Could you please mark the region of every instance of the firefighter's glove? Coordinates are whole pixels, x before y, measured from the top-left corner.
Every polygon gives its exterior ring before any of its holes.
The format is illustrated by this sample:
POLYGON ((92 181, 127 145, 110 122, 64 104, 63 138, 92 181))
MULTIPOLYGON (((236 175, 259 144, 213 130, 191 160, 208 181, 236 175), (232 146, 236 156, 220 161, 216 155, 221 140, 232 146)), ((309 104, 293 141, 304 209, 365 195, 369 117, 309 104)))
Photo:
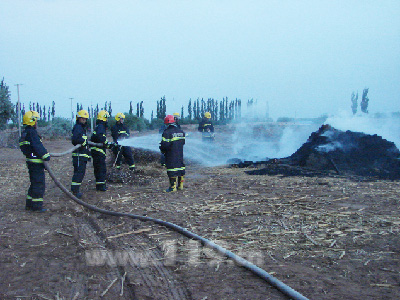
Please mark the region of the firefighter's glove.
POLYGON ((107 142, 107 148, 111 150, 117 149, 119 147, 117 143, 111 142, 107 142))
POLYGON ((50 155, 51 154, 47 153, 46 154, 42 156, 42 160, 45 161, 50 161, 50 155))

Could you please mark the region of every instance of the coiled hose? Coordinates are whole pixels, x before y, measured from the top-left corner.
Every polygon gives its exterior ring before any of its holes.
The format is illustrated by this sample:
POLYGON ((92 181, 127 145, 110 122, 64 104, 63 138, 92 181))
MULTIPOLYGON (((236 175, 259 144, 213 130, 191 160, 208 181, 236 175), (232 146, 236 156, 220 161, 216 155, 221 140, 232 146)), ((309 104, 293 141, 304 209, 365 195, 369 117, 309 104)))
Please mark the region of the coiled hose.
MULTIPOLYGON (((50 176, 58 187, 68 196, 74 201, 90 210, 108 215, 120 217, 126 217, 143 221, 149 221, 173 230, 191 239, 199 241, 205 246, 209 247, 221 254, 231 259, 239 265, 247 269, 277 289, 282 293, 291 299, 298 300, 309 300, 301 294, 260 268, 243 258, 220 246, 209 240, 189 231, 182 227, 175 224, 158 219, 127 213, 111 211, 99 208, 98 207, 87 203, 81 200, 74 195, 65 187, 58 180, 50 167, 48 162, 44 160, 44 165, 50 176)), ((50 154, 55 157, 64 155, 73 151, 72 150, 61 153, 50 154)), ((80 145, 74 146, 78 148, 80 145)))

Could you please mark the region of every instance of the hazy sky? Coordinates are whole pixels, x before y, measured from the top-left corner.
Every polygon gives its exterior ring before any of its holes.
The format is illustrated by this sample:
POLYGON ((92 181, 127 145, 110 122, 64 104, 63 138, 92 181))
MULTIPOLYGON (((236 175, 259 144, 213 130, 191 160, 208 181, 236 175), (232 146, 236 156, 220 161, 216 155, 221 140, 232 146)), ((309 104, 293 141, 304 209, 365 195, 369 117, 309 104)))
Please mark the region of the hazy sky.
POLYGON ((81 103, 86 107, 91 103, 112 101, 114 114, 118 111, 129 111, 129 101, 143 101, 147 118, 156 108, 156 101, 166 95, 168 114, 179 110, 182 104, 186 105, 189 99, 213 98, 218 100, 240 98, 244 102, 252 98, 257 99, 263 109, 268 101, 271 116, 311 117, 350 109, 350 95, 358 90, 361 99, 362 89, 369 87, 370 112, 385 112, 400 111, 400 1, 374 0, 212 0, 165 0, 121 1, 93 0, 0 0, 0 75, 10 87, 13 102, 17 100, 16 84, 21 82, 20 99, 26 104, 32 101, 47 105, 55 100, 57 115, 70 116, 70 97, 81 103))

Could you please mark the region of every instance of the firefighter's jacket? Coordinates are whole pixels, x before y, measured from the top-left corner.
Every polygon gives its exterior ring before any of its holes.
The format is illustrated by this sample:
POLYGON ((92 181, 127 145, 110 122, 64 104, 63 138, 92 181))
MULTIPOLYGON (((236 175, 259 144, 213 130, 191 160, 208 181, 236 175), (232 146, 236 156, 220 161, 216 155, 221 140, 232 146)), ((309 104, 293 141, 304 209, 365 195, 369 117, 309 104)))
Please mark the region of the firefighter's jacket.
POLYGON ((120 123, 116 123, 111 129, 111 133, 113 140, 115 143, 119 140, 126 138, 127 138, 131 135, 130 134, 128 127, 125 125, 120 123))
POLYGON ((95 143, 99 143, 104 145, 101 147, 94 147, 96 146, 91 147, 92 152, 92 156, 97 154, 106 156, 106 148, 108 147, 108 143, 107 139, 106 134, 107 123, 103 121, 98 120, 94 131, 91 137, 91 141, 95 143))
POLYGON ((43 161, 50 161, 50 155, 43 145, 39 135, 34 127, 30 126, 26 126, 23 131, 20 138, 19 142, 20 148, 23 153, 26 157, 26 162, 37 163, 43 163, 43 161))
MULTIPOLYGON (((161 134, 169 127, 165 124, 164 124, 160 127, 159 132, 161 134)), ((175 123, 176 127, 181 128, 180 124, 177 122, 175 123)))
POLYGON ((209 132, 213 133, 214 131, 214 127, 211 121, 211 119, 205 118, 203 118, 199 124, 198 129, 199 132, 209 132))
POLYGON ((90 159, 90 153, 88 147, 87 141, 86 124, 82 124, 78 122, 77 121, 73 128, 72 133, 71 141, 74 146, 79 144, 83 145, 81 147, 73 151, 72 156, 77 158, 78 156, 79 160, 86 161, 90 159))
POLYGON ((167 171, 172 172, 186 169, 183 160, 183 147, 185 143, 185 133, 179 128, 175 125, 169 125, 167 129, 165 129, 162 135, 162 139, 159 147, 161 151, 165 156, 167 171))

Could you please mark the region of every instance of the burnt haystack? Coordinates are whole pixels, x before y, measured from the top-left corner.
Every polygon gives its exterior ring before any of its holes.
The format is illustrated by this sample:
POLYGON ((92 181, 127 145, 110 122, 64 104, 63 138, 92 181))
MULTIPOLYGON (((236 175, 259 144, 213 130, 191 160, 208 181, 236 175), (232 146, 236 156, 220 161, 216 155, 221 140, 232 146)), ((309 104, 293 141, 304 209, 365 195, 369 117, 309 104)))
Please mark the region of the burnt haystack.
POLYGON ((382 178, 395 179, 400 178, 400 152, 393 142, 388 141, 377 135, 370 135, 359 132, 345 131, 341 131, 334 128, 329 125, 322 125, 318 131, 312 133, 307 141, 293 154, 289 157, 281 160, 290 164, 317 170, 333 170, 337 172, 348 174, 364 176, 372 176, 382 178))

